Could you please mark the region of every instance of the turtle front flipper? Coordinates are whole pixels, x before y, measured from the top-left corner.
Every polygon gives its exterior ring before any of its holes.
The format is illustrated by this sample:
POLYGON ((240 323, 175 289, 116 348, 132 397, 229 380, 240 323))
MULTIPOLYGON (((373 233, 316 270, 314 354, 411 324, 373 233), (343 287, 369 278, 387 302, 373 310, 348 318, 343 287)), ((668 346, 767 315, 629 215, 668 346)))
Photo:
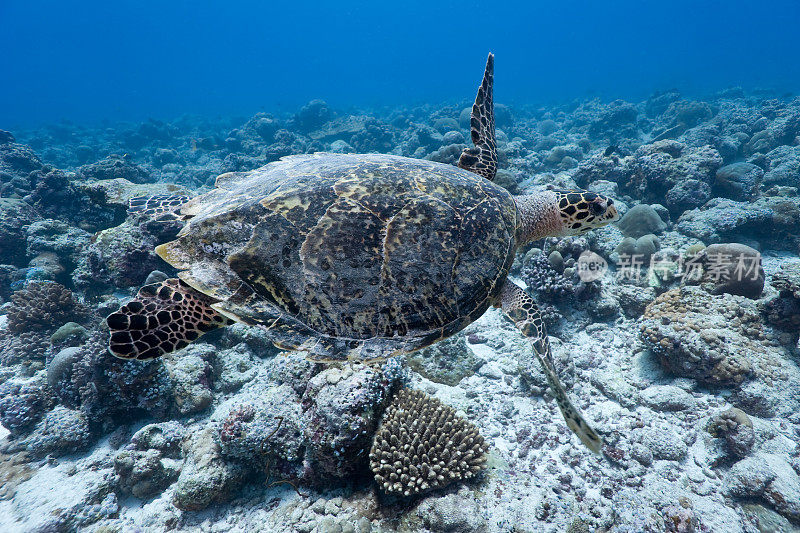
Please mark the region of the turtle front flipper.
POLYGON ((478 91, 475 102, 472 108, 470 124, 471 128, 471 136, 474 147, 465 149, 462 153, 458 162, 459 167, 482 176, 493 182, 496 174, 498 158, 496 144, 493 98, 493 76, 494 56, 490 53, 487 60, 484 76, 478 91))
POLYGON ((107 317, 106 321, 111 332, 109 346, 110 351, 117 357, 127 359, 149 360, 185 347, 203 334, 214 329, 228 325, 230 321, 211 307, 215 300, 194 290, 177 279, 172 278, 161 282, 144 286, 138 292, 135 298, 107 317))
POLYGON ((128 213, 138 213, 159 220, 183 220, 186 218, 181 213, 182 206, 190 200, 190 197, 185 195, 156 195, 152 196, 143 196, 131 198, 129 201, 128 213))
POLYGON ((553 362, 545 326, 539 308, 530 296, 521 288, 509 280, 506 280, 500 298, 500 305, 504 313, 511 319, 524 335, 530 339, 535 353, 545 373, 549 385, 568 426, 591 451, 599 454, 602 444, 602 438, 590 427, 581 414, 571 403, 558 378, 553 362))

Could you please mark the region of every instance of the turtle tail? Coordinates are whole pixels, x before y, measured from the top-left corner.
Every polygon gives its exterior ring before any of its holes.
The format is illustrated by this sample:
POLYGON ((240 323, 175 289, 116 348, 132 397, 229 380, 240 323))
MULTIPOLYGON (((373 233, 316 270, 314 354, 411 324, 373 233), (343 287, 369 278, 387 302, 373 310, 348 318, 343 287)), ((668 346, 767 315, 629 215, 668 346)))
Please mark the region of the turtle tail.
POLYGON ((109 348, 112 354, 123 359, 150 360, 185 347, 206 332, 228 325, 230 321, 211 307, 215 300, 196 291, 179 280, 173 278, 157 283, 146 285, 139 290, 135 298, 107 317, 106 321, 110 330, 109 348))

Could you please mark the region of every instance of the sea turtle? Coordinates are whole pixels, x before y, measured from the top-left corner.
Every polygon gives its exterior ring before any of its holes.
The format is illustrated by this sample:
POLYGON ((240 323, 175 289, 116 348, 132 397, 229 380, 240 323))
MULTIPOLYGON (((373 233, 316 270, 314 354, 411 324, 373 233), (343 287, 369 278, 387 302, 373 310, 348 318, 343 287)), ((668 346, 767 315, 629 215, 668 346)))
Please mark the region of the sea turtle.
POLYGON ((290 156, 251 171, 219 175, 215 189, 194 198, 161 196, 131 200, 131 211, 187 221, 175 240, 156 247, 157 254, 179 271, 177 278, 142 287, 134 299, 109 316, 110 351, 119 358, 146 360, 180 349, 212 329, 236 322, 261 326, 278 348, 305 350, 313 358, 369 360, 419 349, 454 334, 481 316, 491 306, 500 307, 532 343, 568 425, 592 451, 598 451, 602 441, 570 403, 557 377, 540 311, 529 295, 507 277, 518 246, 544 237, 578 235, 618 219, 612 199, 583 190, 550 190, 517 197, 493 183, 497 167, 493 101, 493 57, 490 53, 471 116, 471 135, 474 146, 463 151, 457 166, 391 155, 318 153, 290 156))

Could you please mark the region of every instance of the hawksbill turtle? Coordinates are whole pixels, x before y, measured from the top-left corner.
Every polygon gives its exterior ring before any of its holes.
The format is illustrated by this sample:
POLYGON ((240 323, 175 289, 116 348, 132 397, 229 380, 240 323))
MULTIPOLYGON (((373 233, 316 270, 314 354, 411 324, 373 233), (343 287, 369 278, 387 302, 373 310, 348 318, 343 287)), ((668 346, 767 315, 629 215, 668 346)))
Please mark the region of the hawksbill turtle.
POLYGON ((212 191, 193 198, 164 196, 132 199, 130 211, 186 220, 176 239, 156 247, 156 253, 179 271, 178 277, 142 287, 134 299, 107 317, 111 352, 119 358, 148 360, 183 348, 204 333, 237 321, 262 327, 280 349, 305 350, 312 358, 369 360, 416 350, 455 334, 480 317, 491 306, 499 307, 531 342, 567 424, 590 450, 599 451, 602 441, 572 405, 558 379, 542 317, 533 299, 507 276, 519 246, 544 237, 579 235, 617 220, 618 214, 611 198, 583 190, 550 190, 516 197, 493 182, 497 168, 493 97, 493 54, 489 55, 471 115, 471 136, 474 146, 464 150, 456 166, 392 155, 319 153, 289 156, 252 171, 220 174, 212 191))

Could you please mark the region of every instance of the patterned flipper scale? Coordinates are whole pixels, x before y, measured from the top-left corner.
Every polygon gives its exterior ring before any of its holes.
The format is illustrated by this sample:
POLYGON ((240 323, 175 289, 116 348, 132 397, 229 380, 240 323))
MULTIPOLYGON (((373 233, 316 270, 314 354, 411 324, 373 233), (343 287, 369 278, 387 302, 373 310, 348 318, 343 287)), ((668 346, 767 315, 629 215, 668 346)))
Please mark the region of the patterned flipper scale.
POLYGON ((598 454, 602 446, 602 439, 588 424, 578 410, 573 406, 561 384, 554 365, 544 322, 539 308, 530 296, 521 288, 507 279, 501 294, 500 305, 504 313, 512 320, 522 333, 526 337, 531 341, 535 353, 543 369, 552 392, 568 426, 591 451, 598 454))
POLYGON ((154 195, 130 198, 127 212, 130 214, 138 213, 157 220, 185 220, 180 211, 182 206, 189 201, 190 197, 183 195, 154 195))
POLYGON ((496 142, 493 97, 493 81, 494 59, 493 54, 489 54, 483 79, 478 91, 475 102, 472 108, 470 124, 471 128, 471 136, 474 147, 466 148, 462 153, 458 162, 459 167, 482 176, 491 181, 495 179, 498 158, 496 142))
POLYGON ((148 285, 141 288, 134 299, 106 318, 111 333, 109 349, 117 357, 124 359, 149 360, 183 348, 206 332, 228 325, 230 321, 211 307, 212 299, 192 289, 179 280, 172 278, 161 282, 148 285))

